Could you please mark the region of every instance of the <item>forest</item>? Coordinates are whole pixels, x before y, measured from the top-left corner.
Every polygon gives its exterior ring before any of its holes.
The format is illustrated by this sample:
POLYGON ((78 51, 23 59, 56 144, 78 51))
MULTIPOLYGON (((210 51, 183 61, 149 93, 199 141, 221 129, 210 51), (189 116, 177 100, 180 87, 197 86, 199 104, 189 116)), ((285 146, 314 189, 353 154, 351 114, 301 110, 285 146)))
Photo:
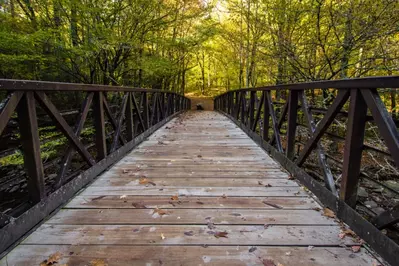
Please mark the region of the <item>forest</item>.
POLYGON ((168 90, 184 93, 189 92, 211 96, 230 89, 297 82, 371 76, 397 75, 399 71, 399 3, 395 0, 374 1, 370 0, 111 0, 0 0, 0 78, 13 79, 27 79, 81 83, 129 86, 168 90))
MULTIPOLYGON (((221 111, 233 113, 253 132, 283 153, 290 149, 290 159, 295 162, 320 123, 326 116, 343 89, 336 87, 323 87, 303 88, 292 94, 287 85, 269 90, 258 87, 305 82, 399 75, 399 0, 115 0, 0 0, 0 213, 16 218, 37 203, 28 196, 30 187, 25 158, 23 122, 29 91, 34 113, 29 121, 35 121, 37 134, 37 164, 42 166, 42 194, 47 196, 75 180, 96 163, 113 154, 171 116, 190 108, 189 101, 185 96, 201 101, 205 97, 221 111), (12 84, 7 79, 47 81, 73 83, 41 91, 39 83, 17 82, 35 84, 20 96, 1 84, 12 84), (73 88, 77 83, 107 85, 108 87, 81 85, 82 90, 73 88), (289 119, 294 114, 291 124, 296 124, 289 139, 289 119), (5 108, 14 102, 15 109, 5 108), (71 130, 69 135, 65 133, 65 127, 71 130), (82 147, 79 154, 77 142, 82 147), (114 86, 122 86, 117 91, 114 86), (98 145, 99 134, 102 138, 98 145)), ((385 211, 399 206, 399 172, 394 154, 382 136, 380 128, 370 107, 363 105, 364 123, 361 127, 360 161, 359 185, 356 189, 354 209, 370 221, 385 211)), ((359 88, 346 88, 347 95, 323 133, 301 168, 317 182, 327 184, 333 195, 337 196, 342 187, 345 147, 350 126, 356 108, 350 109, 350 104, 360 98, 359 88)), ((367 88, 376 93, 381 101, 381 109, 391 123, 390 132, 394 137, 399 125, 399 90, 391 86, 367 88)), ((399 244, 399 223, 380 231, 399 244)), ((161 140, 158 145, 167 145, 161 140)))

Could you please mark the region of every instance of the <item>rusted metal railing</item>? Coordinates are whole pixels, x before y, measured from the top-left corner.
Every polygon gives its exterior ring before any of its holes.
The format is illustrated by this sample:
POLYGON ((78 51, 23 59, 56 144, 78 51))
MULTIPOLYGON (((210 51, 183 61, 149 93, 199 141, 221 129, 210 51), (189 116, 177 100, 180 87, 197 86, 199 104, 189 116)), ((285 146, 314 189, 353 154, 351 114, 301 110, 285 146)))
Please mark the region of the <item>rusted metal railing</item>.
MULTIPOLYGON (((399 76, 391 76, 304 83, 241 89, 227 92, 215 98, 215 108, 230 118, 267 151, 291 173, 292 177, 299 180, 317 196, 328 207, 334 210, 338 217, 347 223, 378 252, 393 265, 399 265, 399 246, 380 231, 399 222, 399 204, 391 207, 367 221, 359 213, 357 209, 359 181, 362 175, 362 159, 366 149, 381 153, 390 167, 399 168, 399 146, 398 121, 393 119, 395 110, 389 113, 381 98, 381 90, 399 88, 399 76), (322 140, 332 136, 342 139, 344 143, 340 158, 328 155, 322 140), (368 123, 373 123, 379 134, 377 138, 385 144, 384 150, 364 142, 368 123), (323 99, 322 95, 333 95, 332 100, 322 108, 316 108, 308 103, 315 100, 315 92, 323 99), (347 125, 340 137, 332 130, 327 130, 337 121, 347 125), (317 162, 313 164, 321 175, 304 168, 304 164, 311 158, 317 162), (341 163, 332 170, 331 165, 335 161, 341 163)), ((395 97, 391 101, 395 103, 395 97)))

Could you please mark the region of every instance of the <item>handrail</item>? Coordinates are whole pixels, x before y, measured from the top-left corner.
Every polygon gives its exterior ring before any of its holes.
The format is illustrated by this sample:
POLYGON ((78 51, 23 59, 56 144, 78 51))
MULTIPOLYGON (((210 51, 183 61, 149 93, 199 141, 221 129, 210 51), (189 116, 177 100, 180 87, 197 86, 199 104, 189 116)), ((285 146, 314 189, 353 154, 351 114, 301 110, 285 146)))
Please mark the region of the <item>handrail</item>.
POLYGON ((84 91, 120 92, 166 92, 170 94, 179 95, 178 93, 170 91, 165 91, 161 90, 144 88, 124 86, 113 86, 109 85, 89 84, 75 83, 53 82, 46 81, 26 80, 0 79, 0 90, 25 91, 84 91))
POLYGON ((234 90, 235 91, 261 91, 265 90, 286 89, 294 90, 315 89, 327 89, 331 88, 338 89, 346 89, 355 88, 360 89, 383 88, 397 88, 399 83, 399 76, 384 76, 380 77, 376 77, 354 78, 350 79, 332 80, 327 80, 306 82, 292 83, 276 85, 265 86, 252 88, 245 88, 234 90))
POLYGON ((381 99, 378 89, 394 89, 399 88, 399 76, 388 76, 301 83, 240 89, 223 93, 214 99, 215 109, 224 114, 232 120, 267 151, 290 172, 292 176, 300 181, 317 196, 327 206, 336 212, 338 217, 348 223, 359 236, 363 238, 389 262, 393 265, 399 265, 399 257, 392 254, 399 254, 399 246, 379 230, 399 222, 399 204, 377 216, 371 221, 374 225, 367 221, 356 211, 357 195, 361 173, 362 153, 364 146, 364 140, 368 121, 374 122, 388 150, 395 167, 399 170, 399 135, 397 126, 381 99), (328 129, 336 119, 342 108, 347 109, 347 128, 344 134, 345 147, 341 155, 343 159, 341 169, 341 175, 338 179, 335 166, 335 176, 329 164, 333 162, 329 159, 323 146, 322 138, 328 137, 328 129), (318 114, 318 121, 313 115, 306 91, 321 90, 325 92, 325 89, 335 89, 335 97, 328 106, 324 116, 318 114), (317 161, 324 183, 317 182, 309 173, 314 175, 314 171, 305 172, 304 166, 307 160, 317 161), (284 107, 278 109, 273 106, 273 96, 282 95, 283 91, 286 96, 284 107), (298 111, 301 110, 305 122, 298 122, 298 111), (286 134, 280 132, 285 124, 286 134))
POLYGON ((8 127, 9 122, 12 117, 17 117, 12 121, 17 121, 19 130, 16 135, 20 135, 20 142, 22 149, 25 171, 27 178, 30 207, 16 217, 7 213, 0 213, 0 258, 3 251, 43 219, 51 212, 63 204, 69 199, 80 189, 87 184, 108 167, 117 161, 156 130, 178 114, 190 108, 190 100, 182 95, 175 92, 140 88, 107 86, 90 84, 82 84, 0 79, 0 92, 7 93, 6 97, 0 105, 0 136, 8 127), (61 133, 62 137, 67 139, 58 164, 56 176, 49 186, 41 155, 40 138, 37 109, 39 106, 48 116, 61 133), (62 93, 67 93, 81 92, 81 108, 73 121, 67 120, 57 108, 54 100, 62 93), (84 143, 81 135, 86 124, 92 124, 94 143, 84 143), (120 99, 119 108, 116 113, 110 108, 109 101, 110 96, 120 99), (76 169, 72 168, 72 161, 76 152, 81 158, 77 176, 76 169))

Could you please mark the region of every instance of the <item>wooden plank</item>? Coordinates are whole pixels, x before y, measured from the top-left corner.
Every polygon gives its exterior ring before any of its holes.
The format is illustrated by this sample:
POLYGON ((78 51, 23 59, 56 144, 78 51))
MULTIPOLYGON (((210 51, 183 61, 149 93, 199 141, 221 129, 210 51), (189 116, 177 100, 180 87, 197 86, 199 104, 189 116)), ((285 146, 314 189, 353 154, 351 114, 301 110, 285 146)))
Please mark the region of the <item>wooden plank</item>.
MULTIPOLYGON (((164 187, 175 186, 182 187, 204 187, 208 186, 215 187, 268 187, 298 187, 298 184, 294 181, 286 179, 245 178, 206 178, 207 177, 195 178, 190 177, 182 178, 174 178, 156 177, 149 180, 158 187, 164 187)), ((140 184, 140 178, 131 176, 122 176, 120 177, 112 175, 111 176, 107 174, 98 179, 91 185, 92 187, 119 186, 125 186, 129 187, 134 186, 138 187, 153 186, 153 184, 140 184)))
POLYGON ((69 202, 65 208, 111 208, 115 209, 148 208, 172 209, 176 208, 183 209, 187 208, 200 209, 207 208, 224 209, 228 209, 232 208, 237 209, 276 209, 277 206, 283 209, 315 209, 321 207, 308 197, 225 197, 185 197, 176 202, 172 201, 170 196, 158 196, 153 197, 149 196, 129 196, 125 198, 118 196, 77 196, 69 202))
MULTIPOLYGON (((237 224, 256 225, 273 224, 318 225, 335 225, 335 220, 321 215, 318 211, 312 210, 283 210, 277 209, 269 210, 219 209, 178 209, 168 210, 170 209, 161 210, 167 212, 162 216, 154 209, 104 209, 100 211, 93 209, 67 209, 61 210, 45 224, 83 225, 98 224, 120 225, 135 224, 139 225, 150 224, 172 224, 176 225, 185 224, 207 224, 211 222, 216 225, 230 225, 237 224)), ((177 199, 175 204, 179 205, 177 199)))
POLYGON ((257 197, 280 196, 306 196, 307 194, 301 188, 289 187, 264 187, 260 188, 252 187, 200 187, 189 188, 171 187, 164 188, 150 187, 133 187, 121 186, 119 187, 89 187, 80 194, 85 196, 90 195, 97 195, 99 196, 108 195, 167 195, 174 196, 172 195, 187 196, 218 196, 222 197, 223 195, 227 197, 234 196, 243 196, 247 197, 250 196, 257 197))
POLYGON ((77 245, 90 245, 94 244, 109 245, 172 245, 238 245, 267 245, 276 246, 280 245, 321 246, 325 246, 329 245, 336 246, 344 244, 357 244, 349 237, 339 238, 340 226, 273 226, 253 225, 249 226, 237 225, 224 226, 218 225, 214 229, 210 229, 205 225, 62 225, 46 224, 41 226, 26 239, 22 244, 47 244, 58 245, 62 244, 77 245), (214 232, 228 232, 227 238, 222 237, 218 238, 214 236, 214 232), (187 236, 184 232, 193 232, 193 236, 187 236))
POLYGON ((38 265, 49 257, 57 252, 61 253, 61 258, 57 264, 64 265, 85 266, 94 261, 102 261, 110 266, 143 265, 225 265, 233 266, 244 265, 262 265, 262 260, 272 260, 275 264, 279 263, 285 266, 290 266, 305 265, 312 266, 321 265, 325 266, 348 265, 354 266, 367 265, 378 265, 375 259, 369 256, 363 248, 358 254, 344 248, 334 247, 315 247, 310 250, 306 247, 294 247, 232 246, 221 247, 213 246, 206 247, 190 246, 169 246, 165 247, 159 246, 137 246, 133 248, 125 245, 115 246, 92 245, 86 246, 52 245, 21 245, 14 250, 4 259, 0 262, 0 266, 8 266, 7 261, 12 261, 14 266, 38 265))

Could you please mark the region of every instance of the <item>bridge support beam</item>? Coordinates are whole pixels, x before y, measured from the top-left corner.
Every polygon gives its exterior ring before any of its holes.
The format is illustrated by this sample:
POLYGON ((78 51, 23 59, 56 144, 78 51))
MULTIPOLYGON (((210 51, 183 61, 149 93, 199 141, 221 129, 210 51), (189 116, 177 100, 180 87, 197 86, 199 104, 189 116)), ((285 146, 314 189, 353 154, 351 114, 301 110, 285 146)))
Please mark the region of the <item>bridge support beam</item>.
POLYGON ((24 164, 28 178, 28 187, 31 200, 35 203, 39 202, 46 197, 44 179, 44 173, 40 150, 40 143, 37 119, 36 110, 36 104, 34 96, 34 92, 26 92, 22 98, 18 108, 18 115, 24 161, 24 164))
POLYGON ((367 106, 359 89, 351 89, 350 94, 350 101, 347 133, 345 140, 344 155, 342 173, 342 177, 340 195, 340 199, 345 202, 351 207, 355 207, 357 198, 357 193, 361 162, 365 129, 367 113, 367 106))

